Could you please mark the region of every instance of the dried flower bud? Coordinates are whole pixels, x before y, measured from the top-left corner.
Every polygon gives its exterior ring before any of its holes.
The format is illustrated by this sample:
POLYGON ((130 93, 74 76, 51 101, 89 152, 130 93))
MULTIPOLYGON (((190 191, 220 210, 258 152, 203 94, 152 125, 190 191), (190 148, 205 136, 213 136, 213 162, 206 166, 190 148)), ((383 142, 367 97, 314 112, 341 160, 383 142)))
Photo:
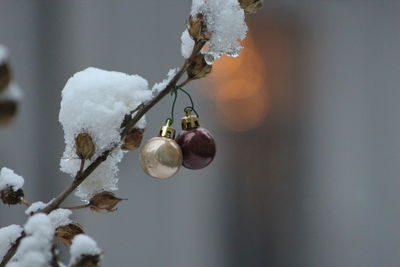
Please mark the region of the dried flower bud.
POLYGON ((6 89, 10 82, 12 77, 10 69, 8 65, 9 64, 4 64, 0 65, 0 92, 4 91, 6 89))
POLYGON ((123 139, 123 143, 121 147, 122 150, 133 150, 139 147, 141 143, 143 138, 144 130, 142 129, 137 128, 133 128, 123 139))
POLYGON ((188 20, 188 24, 187 28, 190 35, 194 40, 209 40, 210 38, 210 34, 207 30, 204 15, 200 13, 198 13, 198 14, 194 16, 190 16, 188 20))
POLYGON ((9 188, 0 191, 0 197, 3 203, 6 204, 11 205, 15 205, 20 203, 22 198, 24 197, 24 193, 22 189, 19 189, 15 191, 14 190, 12 187, 7 187, 9 188))
POLYGON ((0 126, 4 125, 10 122, 11 120, 15 115, 17 111, 17 107, 18 105, 16 101, 12 100, 0 100, 0 126))
POLYGON ((96 267, 100 266, 99 262, 100 264, 101 255, 82 255, 79 259, 78 261, 71 265, 71 267, 96 267))
POLYGON ((207 64, 203 54, 197 54, 191 61, 189 66, 187 70, 187 73, 190 79, 197 79, 205 77, 206 75, 210 73, 212 69, 212 65, 207 64))
POLYGON ((104 213, 109 212, 115 211, 114 207, 121 201, 126 199, 122 199, 115 196, 112 192, 104 191, 99 193, 98 193, 91 198, 89 204, 90 209, 95 211, 104 213))
POLYGON ((95 147, 91 137, 89 134, 85 133, 81 133, 75 137, 76 151, 76 153, 80 159, 84 160, 88 159, 91 159, 95 151, 95 147))
POLYGON ((70 223, 70 224, 63 226, 58 227, 55 231, 55 234, 58 240, 63 243, 67 245, 71 245, 74 237, 79 234, 84 234, 84 232, 80 225, 76 223, 70 223))
POLYGON ((240 5, 243 10, 244 8, 245 13, 249 14, 253 14, 257 12, 258 10, 262 8, 263 4, 263 0, 239 0, 240 5))

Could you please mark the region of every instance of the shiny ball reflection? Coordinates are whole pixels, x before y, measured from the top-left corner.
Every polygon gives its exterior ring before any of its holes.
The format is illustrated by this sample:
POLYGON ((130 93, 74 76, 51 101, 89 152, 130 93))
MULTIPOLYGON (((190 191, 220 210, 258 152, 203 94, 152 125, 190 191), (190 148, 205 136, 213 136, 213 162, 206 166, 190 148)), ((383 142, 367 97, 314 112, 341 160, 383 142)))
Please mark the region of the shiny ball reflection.
POLYGON ((209 165, 213 160, 215 156, 216 152, 216 144, 214 139, 210 132, 204 128, 200 127, 198 127, 185 130, 183 130, 178 136, 176 140, 182 150, 183 156, 183 166, 189 169, 194 169, 194 170, 203 168, 209 165))
POLYGON ((180 148, 178 144, 173 140, 169 138, 163 137, 154 137, 147 142, 141 149, 140 154, 140 162, 143 169, 147 174, 154 178, 163 179, 168 178, 172 176, 177 173, 179 169, 182 164, 182 153, 180 148))

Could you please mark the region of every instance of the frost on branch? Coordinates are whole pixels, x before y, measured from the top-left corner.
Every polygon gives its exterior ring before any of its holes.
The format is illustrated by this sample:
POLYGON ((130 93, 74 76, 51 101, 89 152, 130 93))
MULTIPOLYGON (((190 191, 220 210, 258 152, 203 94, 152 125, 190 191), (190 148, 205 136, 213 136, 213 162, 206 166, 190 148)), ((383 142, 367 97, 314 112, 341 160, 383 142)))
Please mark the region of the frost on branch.
POLYGON ((40 201, 32 203, 25 211, 25 214, 29 216, 34 214, 36 212, 40 210, 45 208, 48 204, 45 203, 41 201, 40 201))
MULTIPOLYGON (((204 20, 206 31, 208 32, 207 37, 208 39, 209 37, 207 54, 216 59, 224 55, 235 57, 239 56, 242 47, 239 41, 244 39, 248 29, 244 19, 245 19, 244 11, 240 6, 238 0, 193 0, 192 4, 191 15, 192 20, 200 19, 204 20), (199 13, 203 16, 198 16, 199 13)), ((188 41, 185 41, 185 46, 187 46, 188 41)), ((213 63, 210 59, 208 62, 213 63)))
POLYGON ((177 68, 172 68, 174 69, 170 69, 167 74, 167 78, 162 81, 162 82, 154 84, 152 88, 153 95, 155 95, 162 91, 164 89, 165 89, 168 84, 176 74, 177 73, 179 69, 177 68))
MULTIPOLYGON (((74 177, 79 169, 80 161, 76 154, 75 139, 80 133, 89 134, 94 144, 95 151, 92 159, 93 161, 105 151, 116 145, 120 146, 120 127, 125 115, 129 113, 145 101, 151 98, 152 92, 148 88, 148 81, 137 75, 129 75, 124 73, 102 70, 94 68, 90 68, 77 73, 69 79, 62 92, 62 98, 59 119, 63 127, 66 147, 60 164, 61 170, 74 177)), ((115 149, 107 159, 80 185, 76 194, 86 201, 95 193, 103 190, 111 191, 117 189, 117 180, 116 176, 118 169, 117 164, 122 160, 123 152, 119 149, 115 149)), ((139 128, 145 128, 145 120, 143 117, 135 127, 139 128)), ((86 160, 86 166, 92 161, 86 160)))
POLYGON ((69 266, 73 267, 76 266, 97 266, 99 261, 100 261, 102 252, 93 239, 86 235, 80 234, 73 239, 72 244, 70 248, 71 260, 69 266))
POLYGON ((5 167, 3 167, 0 172, 0 197, 1 199, 4 204, 13 205, 20 203, 22 198, 23 198, 24 194, 22 187, 24 183, 24 179, 20 176, 16 174, 12 170, 5 167))
POLYGON ((181 51, 182 55, 185 59, 188 59, 189 58, 191 54, 195 43, 193 39, 191 37, 187 29, 182 33, 181 38, 182 43, 181 47, 181 51))
POLYGON ((20 237, 23 230, 22 226, 16 225, 9 225, 9 226, 1 228, 0 231, 0 263, 6 254, 9 249, 16 240, 20 237))
POLYGON ((54 235, 54 228, 49 217, 42 213, 31 216, 28 220, 24 227, 26 237, 21 240, 20 244, 16 253, 12 260, 13 261, 6 266, 10 267, 20 267, 43 266, 49 266, 52 259, 52 242, 54 235))

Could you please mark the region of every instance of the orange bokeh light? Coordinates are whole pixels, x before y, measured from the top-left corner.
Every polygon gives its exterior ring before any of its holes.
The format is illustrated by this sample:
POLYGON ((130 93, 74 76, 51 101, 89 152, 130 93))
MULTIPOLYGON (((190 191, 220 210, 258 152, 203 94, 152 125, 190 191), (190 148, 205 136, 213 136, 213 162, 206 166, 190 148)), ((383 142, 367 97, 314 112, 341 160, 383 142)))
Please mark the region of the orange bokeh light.
POLYGON ((236 58, 223 57, 215 62, 211 76, 212 86, 207 90, 207 94, 216 101, 219 117, 223 125, 232 130, 237 131, 244 131, 252 129, 260 125, 267 115, 267 95, 265 85, 265 76, 266 68, 261 56, 257 52, 252 38, 248 35, 243 44, 244 47, 240 56, 236 58))

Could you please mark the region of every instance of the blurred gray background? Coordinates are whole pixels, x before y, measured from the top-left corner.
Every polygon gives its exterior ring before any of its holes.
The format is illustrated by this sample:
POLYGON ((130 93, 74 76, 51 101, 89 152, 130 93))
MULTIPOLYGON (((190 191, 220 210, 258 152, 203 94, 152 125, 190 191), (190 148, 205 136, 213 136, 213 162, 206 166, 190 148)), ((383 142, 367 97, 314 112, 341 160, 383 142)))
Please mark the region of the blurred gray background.
MULTIPOLYGON (((217 156, 212 165, 200 171, 181 170, 177 176, 163 182, 145 176, 138 163, 138 150, 127 154, 120 167, 118 196, 129 198, 114 213, 100 214, 89 211, 77 211, 73 216, 105 251, 103 266, 179 267, 294 266, 400 266, 400 163, 399 79, 400 69, 400 3, 396 1, 368 1, 266 0, 264 10, 248 18, 250 33, 246 47, 239 59, 218 62, 212 75, 204 81, 195 82, 188 86, 196 101, 202 125, 213 132, 218 144, 217 156)), ((142 75, 152 84, 163 80, 169 68, 181 66, 180 39, 190 8, 190 1, 66 0, 0 0, 0 43, 7 45, 12 53, 11 63, 17 80, 25 94, 18 115, 7 127, 0 128, 0 167, 7 166, 25 177, 25 194, 29 201, 49 201, 70 182, 70 178, 59 171, 59 160, 64 148, 62 127, 58 122, 60 93, 67 79, 75 73, 89 66, 142 75)), ((171 99, 167 98, 149 113, 145 140, 155 135, 170 109, 171 99)), ((0 226, 25 222, 24 207, 8 207, 1 205, 0 210, 0 226)), ((79 200, 72 195, 66 205, 79 204, 79 200)), ((177 116, 186 103, 182 100, 177 111, 177 116)))

